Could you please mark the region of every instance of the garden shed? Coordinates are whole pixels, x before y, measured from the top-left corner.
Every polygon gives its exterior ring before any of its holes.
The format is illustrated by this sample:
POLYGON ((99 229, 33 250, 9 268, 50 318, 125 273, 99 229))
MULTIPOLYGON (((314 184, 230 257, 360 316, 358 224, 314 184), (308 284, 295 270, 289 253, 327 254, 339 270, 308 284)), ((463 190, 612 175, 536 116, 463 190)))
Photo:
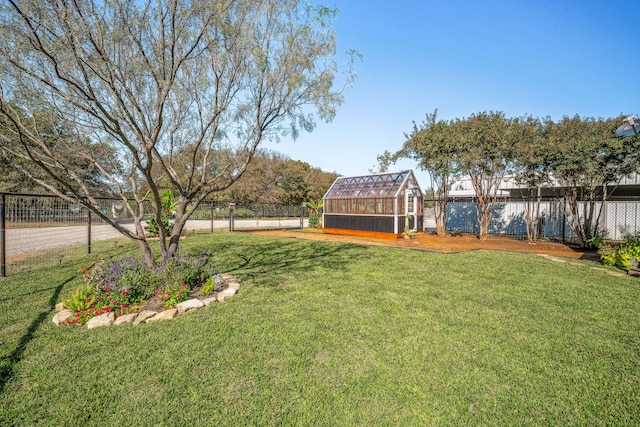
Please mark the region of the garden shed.
POLYGON ((402 172, 384 173, 346 177, 338 177, 326 193, 323 199, 323 232, 334 234, 346 234, 379 237, 396 238, 401 236, 406 227, 412 231, 423 231, 423 194, 412 170, 402 172))

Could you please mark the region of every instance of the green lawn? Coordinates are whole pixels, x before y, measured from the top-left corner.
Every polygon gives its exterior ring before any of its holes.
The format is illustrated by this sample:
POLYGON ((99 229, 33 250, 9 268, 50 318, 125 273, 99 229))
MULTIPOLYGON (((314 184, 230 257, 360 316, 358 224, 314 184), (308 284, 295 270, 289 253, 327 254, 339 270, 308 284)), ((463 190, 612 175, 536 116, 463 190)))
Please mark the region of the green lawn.
POLYGON ((52 305, 81 285, 77 269, 87 264, 91 258, 1 280, 0 309, 0 425, 129 425, 136 426, 231 425, 391 425, 636 425, 640 424, 640 280, 629 277, 614 277, 590 268, 594 263, 558 263, 533 255, 481 251, 446 255, 389 248, 271 238, 238 233, 188 236, 184 243, 185 252, 209 252, 220 270, 241 277, 244 286, 234 299, 160 323, 89 330, 52 325, 52 305))

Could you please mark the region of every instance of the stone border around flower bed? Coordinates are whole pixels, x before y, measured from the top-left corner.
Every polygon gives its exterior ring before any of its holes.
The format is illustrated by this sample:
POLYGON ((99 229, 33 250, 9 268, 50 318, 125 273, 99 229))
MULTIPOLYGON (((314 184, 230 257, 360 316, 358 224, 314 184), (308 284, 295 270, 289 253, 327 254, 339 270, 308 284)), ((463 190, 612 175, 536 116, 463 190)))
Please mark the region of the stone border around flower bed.
MULTIPOLYGON (((165 309, 161 311, 145 310, 138 313, 133 313, 121 316, 116 319, 113 312, 104 314, 91 318, 86 324, 87 329, 91 329, 104 326, 119 325, 126 323, 131 323, 136 326, 142 323, 150 323, 158 321, 171 319, 180 314, 199 309, 208 306, 213 303, 220 302, 230 299, 237 293, 240 287, 240 282, 236 277, 228 274, 220 274, 219 277, 225 283, 226 288, 219 292, 206 296, 190 299, 177 304, 175 308, 165 309)), ((75 315, 75 312, 64 308, 62 303, 57 303, 56 308, 57 313, 54 316, 52 321, 57 325, 66 324, 65 321, 75 315)))

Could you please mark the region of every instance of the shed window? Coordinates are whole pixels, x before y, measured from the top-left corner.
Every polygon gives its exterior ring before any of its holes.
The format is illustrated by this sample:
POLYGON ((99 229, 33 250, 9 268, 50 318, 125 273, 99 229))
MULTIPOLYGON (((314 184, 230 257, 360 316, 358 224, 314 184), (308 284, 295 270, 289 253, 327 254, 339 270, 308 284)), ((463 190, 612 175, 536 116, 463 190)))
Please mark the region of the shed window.
POLYGON ((366 213, 371 214, 375 213, 375 199, 367 199, 366 202, 366 213))

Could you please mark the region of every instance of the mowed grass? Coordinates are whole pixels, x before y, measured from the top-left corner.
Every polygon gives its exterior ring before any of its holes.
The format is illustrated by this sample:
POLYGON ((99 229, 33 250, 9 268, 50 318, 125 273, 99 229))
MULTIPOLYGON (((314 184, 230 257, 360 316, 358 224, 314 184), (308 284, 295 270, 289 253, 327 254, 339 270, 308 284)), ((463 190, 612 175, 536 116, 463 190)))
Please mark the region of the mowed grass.
POLYGON ((610 276, 587 261, 576 265, 555 262, 533 255, 483 251, 447 255, 389 248, 263 237, 239 233, 188 236, 183 245, 185 252, 210 254, 221 272, 230 272, 243 280, 240 293, 233 299, 165 322, 88 330, 53 325, 51 306, 81 285, 77 269, 87 264, 91 258, 0 280, 1 425, 234 425, 638 425, 640 421, 640 282, 635 278, 610 276))

